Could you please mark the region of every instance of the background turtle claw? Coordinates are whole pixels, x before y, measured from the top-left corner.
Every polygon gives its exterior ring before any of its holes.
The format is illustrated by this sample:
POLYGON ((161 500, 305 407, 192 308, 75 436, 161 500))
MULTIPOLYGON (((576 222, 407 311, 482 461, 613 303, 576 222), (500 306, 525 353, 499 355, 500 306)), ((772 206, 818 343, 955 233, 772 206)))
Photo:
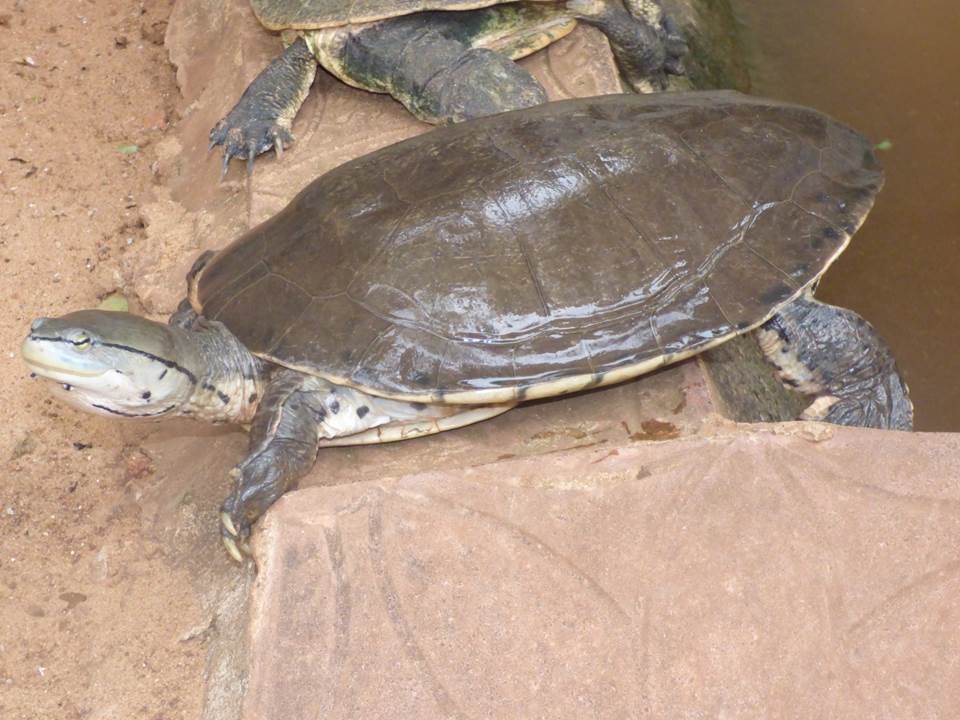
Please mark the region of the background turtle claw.
POLYGON ((260 119, 252 116, 240 103, 210 131, 210 142, 209 149, 219 146, 223 146, 224 157, 222 175, 226 174, 231 159, 236 158, 247 161, 248 172, 252 172, 254 160, 256 156, 274 148, 278 156, 282 155, 283 148, 293 143, 294 139, 290 131, 272 119, 260 119))
POLYGON ((665 15, 656 29, 656 34, 661 49, 653 56, 657 59, 648 70, 647 75, 652 90, 657 91, 667 90, 669 86, 669 76, 682 76, 686 74, 684 61, 689 51, 689 47, 679 28, 671 18, 665 15))

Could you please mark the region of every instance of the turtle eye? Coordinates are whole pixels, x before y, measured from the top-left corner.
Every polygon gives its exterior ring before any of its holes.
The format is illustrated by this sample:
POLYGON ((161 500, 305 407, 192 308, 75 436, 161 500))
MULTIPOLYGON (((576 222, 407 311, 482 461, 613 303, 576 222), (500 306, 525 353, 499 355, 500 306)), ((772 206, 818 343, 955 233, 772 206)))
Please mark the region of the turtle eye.
POLYGON ((78 350, 87 350, 91 345, 91 340, 90 336, 85 333, 80 333, 72 342, 74 348, 78 350))

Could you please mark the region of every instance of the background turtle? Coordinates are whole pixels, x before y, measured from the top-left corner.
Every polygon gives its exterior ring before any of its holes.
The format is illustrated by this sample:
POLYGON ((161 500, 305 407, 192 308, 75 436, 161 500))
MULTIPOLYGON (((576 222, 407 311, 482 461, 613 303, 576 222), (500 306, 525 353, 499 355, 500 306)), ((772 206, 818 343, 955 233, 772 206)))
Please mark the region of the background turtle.
POLYGON ((224 145, 224 173, 231 157, 247 158, 250 168, 256 155, 274 146, 279 154, 292 141, 291 122, 307 96, 318 64, 345 82, 359 88, 392 95, 420 119, 430 123, 447 124, 543 103, 548 99, 542 86, 515 62, 571 32, 578 18, 600 28, 607 36, 624 78, 639 92, 665 88, 667 73, 680 74, 686 47, 675 25, 664 15, 659 0, 422 0, 365 0, 356 3, 339 0, 251 0, 254 12, 265 28, 283 32, 288 46, 249 86, 235 107, 210 131, 211 146, 224 145))
POLYGON ((869 143, 856 132, 810 109, 726 92, 607 96, 549 104, 433 131, 349 162, 313 181, 285 209, 191 271, 188 303, 165 325, 124 313, 87 310, 35 321, 21 351, 29 366, 67 400, 84 409, 120 417, 192 416, 213 421, 251 423, 250 453, 233 471, 237 485, 223 506, 223 538, 235 558, 254 520, 313 464, 322 445, 392 441, 445 430, 494 416, 517 403, 622 381, 696 354, 754 328, 785 381, 814 397, 806 416, 846 424, 908 429, 913 410, 889 349, 856 313, 813 301, 811 290, 859 227, 883 181, 869 143))

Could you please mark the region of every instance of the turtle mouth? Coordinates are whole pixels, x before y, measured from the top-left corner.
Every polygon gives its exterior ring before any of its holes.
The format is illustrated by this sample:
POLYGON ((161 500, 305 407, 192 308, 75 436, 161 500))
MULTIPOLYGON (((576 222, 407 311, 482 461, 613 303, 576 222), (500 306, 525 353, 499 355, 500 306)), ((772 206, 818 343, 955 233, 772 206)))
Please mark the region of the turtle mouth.
POLYGON ((44 363, 30 360, 26 360, 26 363, 30 369, 32 375, 55 381, 60 383, 69 384, 71 380, 76 380, 82 378, 89 378, 100 377, 108 371, 96 372, 85 372, 69 368, 57 367, 44 363))
POLYGON ((110 368, 78 368, 54 353, 53 357, 42 344, 28 339, 22 344, 21 353, 31 377, 43 381, 46 390, 62 402, 79 409, 100 414, 123 415, 123 411, 111 409, 108 375, 110 368))
POLYGON ((102 373, 78 373, 62 368, 54 368, 45 364, 36 364, 27 362, 31 378, 37 378, 43 381, 50 392, 74 405, 84 406, 86 391, 94 389, 90 387, 90 382, 105 375, 106 371, 102 373), (71 392, 75 390, 80 391, 77 393, 71 392))
POLYGON ((108 372, 109 368, 85 369, 57 362, 57 358, 51 357, 49 353, 45 352, 44 346, 28 337, 24 342, 21 348, 21 355, 32 374, 65 385, 68 389, 82 379, 99 377, 108 372))

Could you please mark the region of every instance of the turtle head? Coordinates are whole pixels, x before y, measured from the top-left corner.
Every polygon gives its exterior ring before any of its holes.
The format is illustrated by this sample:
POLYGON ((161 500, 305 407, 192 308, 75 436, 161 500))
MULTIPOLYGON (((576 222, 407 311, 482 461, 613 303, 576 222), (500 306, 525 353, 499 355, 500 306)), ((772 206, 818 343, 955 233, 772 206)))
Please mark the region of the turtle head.
POLYGON ((69 404, 87 411, 114 417, 156 417, 175 414, 191 393, 195 377, 178 356, 178 344, 174 331, 168 326, 127 313, 99 310, 83 310, 55 318, 41 318, 34 321, 21 349, 22 356, 34 375, 48 381, 54 394, 69 404))

